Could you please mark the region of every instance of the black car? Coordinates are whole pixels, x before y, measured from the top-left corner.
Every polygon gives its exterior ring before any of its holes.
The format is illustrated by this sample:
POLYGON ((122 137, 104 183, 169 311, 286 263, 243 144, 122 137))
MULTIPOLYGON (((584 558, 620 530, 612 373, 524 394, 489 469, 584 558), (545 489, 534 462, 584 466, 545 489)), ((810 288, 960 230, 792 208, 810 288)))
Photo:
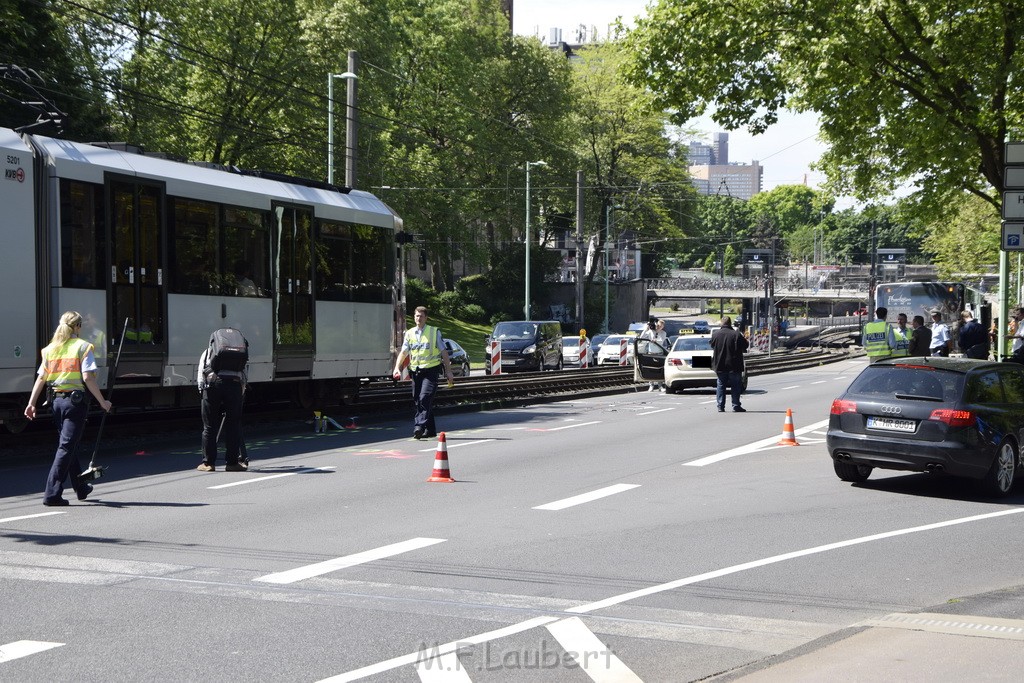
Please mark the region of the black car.
POLYGON ((874 468, 940 473, 980 480, 990 493, 999 497, 1011 492, 1020 463, 1020 446, 1024 433, 1024 366, 958 358, 925 357, 890 359, 869 365, 832 404, 826 443, 837 475, 844 481, 864 482, 874 468))
POLYGON ((467 377, 470 375, 470 364, 468 354, 458 343, 451 339, 445 338, 443 340, 449 355, 453 375, 467 377))

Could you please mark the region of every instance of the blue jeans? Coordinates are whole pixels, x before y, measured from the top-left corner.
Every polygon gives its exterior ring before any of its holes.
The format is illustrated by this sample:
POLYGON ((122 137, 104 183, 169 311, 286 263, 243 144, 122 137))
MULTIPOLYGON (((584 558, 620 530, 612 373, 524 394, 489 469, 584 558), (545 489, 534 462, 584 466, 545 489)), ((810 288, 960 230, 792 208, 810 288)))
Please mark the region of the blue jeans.
POLYGON ((81 480, 82 468, 76 452, 85 427, 88 409, 88 401, 83 391, 76 391, 77 396, 69 395, 56 395, 52 404, 52 412, 55 425, 60 431, 59 444, 47 479, 44 498, 47 502, 63 498, 64 480, 70 476, 72 488, 79 494, 87 492, 88 482, 81 480))
POLYGON ((742 371, 716 371, 717 380, 716 385, 716 395, 717 405, 719 409, 724 409, 726 386, 730 388, 732 407, 735 408, 741 407, 740 398, 742 390, 742 371))

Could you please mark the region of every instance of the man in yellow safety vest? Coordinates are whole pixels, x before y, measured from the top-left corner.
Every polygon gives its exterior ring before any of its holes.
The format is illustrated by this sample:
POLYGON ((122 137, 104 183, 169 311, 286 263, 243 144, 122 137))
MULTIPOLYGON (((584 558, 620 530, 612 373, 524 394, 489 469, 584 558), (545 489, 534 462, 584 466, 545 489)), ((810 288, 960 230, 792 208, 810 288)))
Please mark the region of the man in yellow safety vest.
POLYGON ((897 324, 892 328, 896 341, 896 345, 893 349, 890 357, 905 357, 909 355, 910 339, 912 335, 912 329, 908 328, 907 321, 907 314, 903 313, 899 313, 897 317, 897 324))
POLYGON ((874 363, 894 355, 894 351, 897 347, 897 340, 892 325, 886 322, 888 310, 884 307, 878 307, 875 312, 877 316, 875 320, 864 325, 863 332, 863 340, 862 344, 870 363, 874 363))
POLYGON ((438 387, 438 381, 442 365, 449 384, 454 381, 448 354, 439 329, 433 326, 426 325, 427 310, 423 305, 416 308, 414 318, 416 325, 407 331, 393 371, 393 376, 396 380, 400 378, 405 358, 409 358, 409 370, 412 376, 415 411, 413 439, 418 439, 436 436, 436 427, 433 414, 433 400, 438 387))

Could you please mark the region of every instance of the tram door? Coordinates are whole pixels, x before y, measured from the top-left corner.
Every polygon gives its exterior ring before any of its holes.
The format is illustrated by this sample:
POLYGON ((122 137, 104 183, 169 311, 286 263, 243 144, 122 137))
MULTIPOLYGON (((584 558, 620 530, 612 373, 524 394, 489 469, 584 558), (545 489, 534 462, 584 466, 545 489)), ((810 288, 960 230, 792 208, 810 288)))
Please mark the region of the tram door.
POLYGON ((165 318, 163 309, 165 281, 162 266, 162 249, 161 245, 163 192, 161 187, 128 181, 115 181, 110 184, 111 234, 111 271, 113 292, 109 324, 111 328, 109 337, 114 344, 119 341, 126 318, 128 323, 125 333, 124 350, 128 354, 162 350, 165 345, 165 318))
POLYGON ((277 358, 276 367, 279 375, 308 375, 312 368, 313 332, 313 288, 312 237, 313 216, 311 209, 291 206, 275 206, 274 259, 272 264, 274 284, 275 350, 277 358))

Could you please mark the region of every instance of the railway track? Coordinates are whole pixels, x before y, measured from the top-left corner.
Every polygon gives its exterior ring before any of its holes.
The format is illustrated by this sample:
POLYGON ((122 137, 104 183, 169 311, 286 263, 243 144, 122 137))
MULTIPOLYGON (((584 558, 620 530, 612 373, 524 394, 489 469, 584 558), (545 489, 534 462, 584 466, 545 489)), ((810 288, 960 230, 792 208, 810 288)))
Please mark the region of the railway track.
MULTIPOLYGON (((612 394, 648 386, 647 382, 636 384, 632 367, 603 366, 581 371, 523 373, 485 377, 458 378, 453 387, 438 391, 435 400, 435 406, 457 406, 461 405, 478 407, 518 405, 546 400, 557 400, 567 396, 582 397, 612 394)), ((753 376, 806 368, 847 359, 857 354, 846 350, 820 349, 799 349, 794 351, 766 355, 754 354, 747 357, 748 375, 753 376)), ((362 410, 375 413, 384 410, 407 410, 411 408, 409 383, 371 383, 361 390, 358 403, 345 408, 350 412, 362 410)))
MULTIPOLYGON (((611 395, 646 387, 647 383, 634 383, 632 367, 604 366, 592 369, 457 378, 453 387, 440 389, 434 403, 445 411, 482 410, 564 399, 611 395)), ((104 448, 171 438, 179 439, 191 433, 198 448, 200 425, 198 408, 179 410, 115 414, 107 419, 103 436, 104 448)), ((367 383, 361 388, 357 402, 327 409, 323 413, 339 422, 389 414, 405 415, 412 409, 409 382, 380 381, 367 383)), ((862 354, 860 349, 808 348, 768 355, 752 354, 747 357, 748 375, 755 376, 811 367, 839 361, 862 354)), ((51 421, 45 415, 19 435, 6 435, 0 446, 0 458, 19 456, 52 455, 55 438, 51 421)), ((293 424, 298 420, 312 420, 312 413, 291 406, 277 405, 246 409, 247 430, 255 424, 266 426, 276 422, 293 424)), ((87 458, 93 448, 99 416, 91 417, 79 451, 80 458, 87 458)))

